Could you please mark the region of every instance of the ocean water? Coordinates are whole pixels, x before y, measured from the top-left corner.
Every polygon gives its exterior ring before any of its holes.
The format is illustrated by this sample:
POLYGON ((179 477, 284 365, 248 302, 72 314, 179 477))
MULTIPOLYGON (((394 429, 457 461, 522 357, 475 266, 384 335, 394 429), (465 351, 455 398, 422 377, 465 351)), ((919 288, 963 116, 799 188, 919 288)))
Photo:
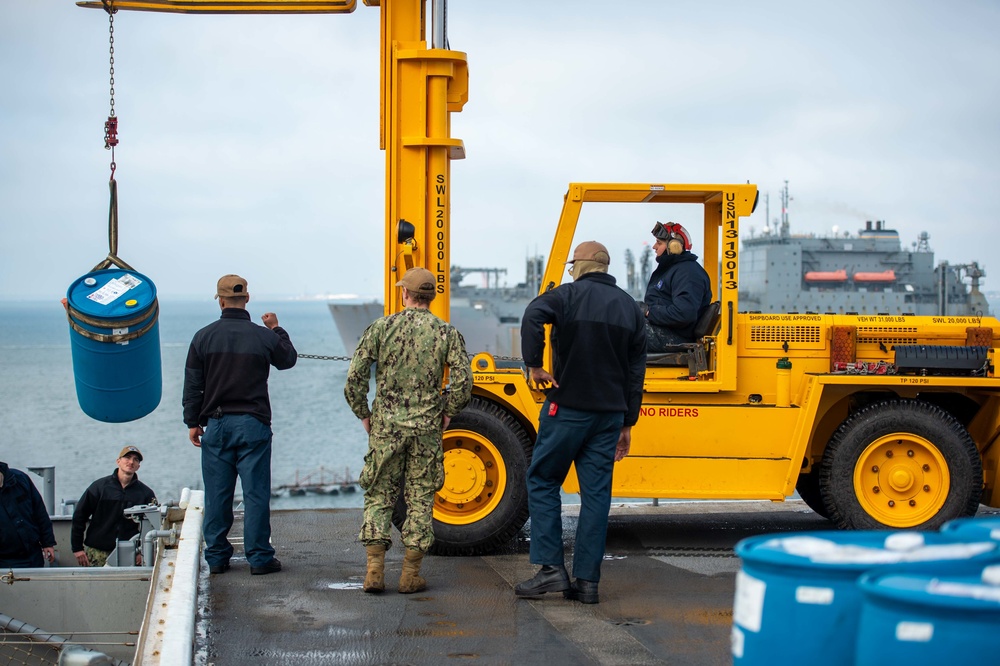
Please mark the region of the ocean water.
MULTIPOLYGON (((49 302, 0 302, 0 459, 17 469, 54 465, 56 514, 63 499, 78 499, 91 482, 114 471, 117 454, 125 444, 135 444, 144 453, 139 477, 156 492, 160 501, 179 498, 182 487, 201 488, 200 450, 188 441, 181 406, 184 363, 192 334, 220 316, 217 301, 160 301, 159 322, 163 381, 161 403, 150 415, 129 423, 111 424, 94 421, 80 410, 75 391, 69 326, 61 303, 56 298, 49 302)), ((348 362, 300 358, 295 367, 284 371, 271 370, 269 384, 273 416, 272 487, 304 480, 331 482, 357 478, 367 446, 367 436, 342 397, 348 362)), ((325 300, 262 302, 251 300, 247 308, 256 323, 265 311, 274 311, 299 353, 342 357, 345 353, 325 300)), ((272 508, 350 507, 363 505, 361 491, 349 494, 273 498, 272 508)), ((40 486, 40 477, 29 474, 40 486)))

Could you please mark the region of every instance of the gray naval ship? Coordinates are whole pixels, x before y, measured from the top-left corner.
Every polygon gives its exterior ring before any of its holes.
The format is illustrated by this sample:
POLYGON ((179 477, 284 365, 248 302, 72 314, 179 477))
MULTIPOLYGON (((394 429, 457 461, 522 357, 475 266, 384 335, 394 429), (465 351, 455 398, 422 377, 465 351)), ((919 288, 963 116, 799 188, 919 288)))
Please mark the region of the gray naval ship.
MULTIPOLYGON (((786 204, 779 223, 762 235, 744 239, 740 259, 740 309, 746 311, 880 315, 968 316, 991 315, 989 304, 979 285, 987 272, 976 262, 962 264, 936 263, 927 232, 920 233, 910 249, 904 249, 898 232, 886 226, 885 221, 869 221, 857 233, 833 232, 827 236, 791 234, 786 204)), ((520 358, 520 321, 527 303, 537 294, 544 267, 543 256, 527 258, 526 281, 511 287, 500 285, 507 269, 452 267, 451 320, 464 335, 469 353, 484 351, 500 357, 520 358), (483 277, 481 286, 461 285, 462 280, 477 273, 483 277)), ((384 312, 382 302, 328 304, 347 353, 352 352, 366 327, 384 312)), ((637 258, 629 249, 625 252, 626 288, 638 301, 642 298, 652 267, 652 251, 646 244, 637 258)))
MULTIPOLYGON (((502 286, 502 279, 507 273, 507 268, 472 268, 451 266, 451 321, 464 336, 468 353, 487 352, 500 357, 520 357, 520 321, 526 306, 538 293, 544 267, 544 257, 534 256, 526 259, 526 281, 512 286, 502 286), (482 276, 480 285, 461 285, 466 278, 475 275, 482 276)), ((332 302, 328 304, 346 352, 352 353, 364 331, 373 320, 383 315, 383 305, 379 300, 360 303, 332 302)))
MULTIPOLYGON (((499 357, 520 358, 520 323, 526 306, 538 293, 544 269, 544 256, 534 256, 526 259, 526 281, 511 287, 501 285, 502 278, 507 272, 507 268, 471 268, 451 266, 451 322, 462 332, 469 354, 484 351, 499 357), (481 285, 461 285, 468 276, 481 276, 481 285)), ((374 319, 383 316, 383 303, 373 300, 366 302, 330 302, 328 305, 347 353, 353 352, 365 329, 374 319)), ((627 291, 640 301, 651 273, 652 253, 648 245, 643 248, 637 263, 633 252, 626 250, 627 291)))
POLYGON ((987 299, 980 290, 980 282, 986 271, 976 262, 964 264, 934 263, 934 254, 929 245, 929 234, 922 232, 911 250, 903 249, 898 232, 887 227, 884 221, 867 221, 858 234, 836 233, 827 236, 791 235, 786 214, 776 232, 744 240, 740 268, 740 308, 746 311, 888 315, 973 316, 990 314, 987 299))

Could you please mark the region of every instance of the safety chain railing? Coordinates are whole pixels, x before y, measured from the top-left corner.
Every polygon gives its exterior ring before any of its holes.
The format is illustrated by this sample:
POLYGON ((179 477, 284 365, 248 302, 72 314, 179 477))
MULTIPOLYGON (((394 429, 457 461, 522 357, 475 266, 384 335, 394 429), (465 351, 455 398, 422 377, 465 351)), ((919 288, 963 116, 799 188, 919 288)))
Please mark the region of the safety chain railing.
POLYGON ((353 358, 349 356, 321 355, 308 354, 299 353, 296 358, 303 359, 327 360, 336 361, 343 361, 350 362, 353 358))
MULTIPOLYGON (((343 361, 350 362, 353 358, 350 356, 324 355, 306 354, 300 353, 296 356, 301 359, 327 360, 334 361, 343 361)), ((520 357, 506 356, 498 356, 494 355, 493 358, 498 361, 522 362, 524 360, 520 357)), ((469 353, 468 356, 470 360, 476 356, 476 353, 469 353)))

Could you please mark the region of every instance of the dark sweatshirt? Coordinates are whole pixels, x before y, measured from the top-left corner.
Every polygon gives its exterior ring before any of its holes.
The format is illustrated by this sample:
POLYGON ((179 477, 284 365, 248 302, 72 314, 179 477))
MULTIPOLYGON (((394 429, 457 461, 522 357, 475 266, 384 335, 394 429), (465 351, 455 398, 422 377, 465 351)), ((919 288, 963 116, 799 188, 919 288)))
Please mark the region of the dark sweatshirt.
POLYGON ((255 324, 246 310, 235 308, 224 308, 219 320, 199 330, 192 340, 187 358, 182 402, 184 423, 190 428, 207 425, 209 417, 218 410, 223 414, 250 414, 266 425, 271 425, 271 412, 267 384, 270 366, 281 370, 293 367, 297 359, 297 353, 286 332, 281 326, 271 329, 255 324))
POLYGON ((528 367, 541 367, 544 348, 544 324, 554 324, 551 337, 554 355, 553 375, 559 385, 546 395, 550 401, 570 408, 598 412, 623 412, 626 426, 636 424, 641 404, 646 357, 645 326, 640 308, 632 297, 616 286, 615 278, 605 273, 593 272, 538 296, 526 308, 522 322, 521 339, 523 359, 528 367))
POLYGON ((27 475, 19 470, 9 468, 6 463, 0 462, 0 472, 3 476, 3 484, 0 488, 0 560, 23 560, 44 548, 56 545, 51 521, 38 490, 27 475))
POLYGON ((120 485, 117 468, 110 476, 100 478, 92 483, 80 498, 73 515, 71 537, 71 547, 73 552, 78 552, 84 549, 84 545, 106 552, 114 551, 118 540, 127 540, 139 532, 139 524, 123 515, 124 510, 130 507, 156 503, 155 493, 135 476, 125 489, 120 485))
POLYGON ((669 255, 665 253, 657 258, 657 266, 651 275, 644 298, 648 311, 647 317, 650 324, 671 329, 680 336, 690 341, 694 341, 694 329, 701 314, 711 302, 711 284, 707 271, 697 262, 698 256, 686 251, 678 255, 669 255))

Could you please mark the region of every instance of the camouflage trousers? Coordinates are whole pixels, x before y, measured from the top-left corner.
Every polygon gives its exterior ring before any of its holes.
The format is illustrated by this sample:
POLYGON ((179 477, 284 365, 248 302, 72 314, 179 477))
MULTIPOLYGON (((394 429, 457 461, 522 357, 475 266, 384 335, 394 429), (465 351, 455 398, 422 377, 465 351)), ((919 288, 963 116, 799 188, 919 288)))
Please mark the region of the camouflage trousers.
POLYGON ((369 450, 365 457, 365 464, 358 483, 365 490, 363 524, 358 538, 365 545, 384 544, 387 548, 391 546, 392 514, 402 485, 403 498, 407 508, 407 515, 401 529, 401 541, 406 548, 426 552, 434 542, 432 515, 435 493, 443 486, 444 475, 442 441, 440 433, 385 438, 369 436, 369 450))
POLYGON ((89 562, 89 567, 104 567, 110 554, 111 553, 86 546, 85 546, 84 550, 89 562))

